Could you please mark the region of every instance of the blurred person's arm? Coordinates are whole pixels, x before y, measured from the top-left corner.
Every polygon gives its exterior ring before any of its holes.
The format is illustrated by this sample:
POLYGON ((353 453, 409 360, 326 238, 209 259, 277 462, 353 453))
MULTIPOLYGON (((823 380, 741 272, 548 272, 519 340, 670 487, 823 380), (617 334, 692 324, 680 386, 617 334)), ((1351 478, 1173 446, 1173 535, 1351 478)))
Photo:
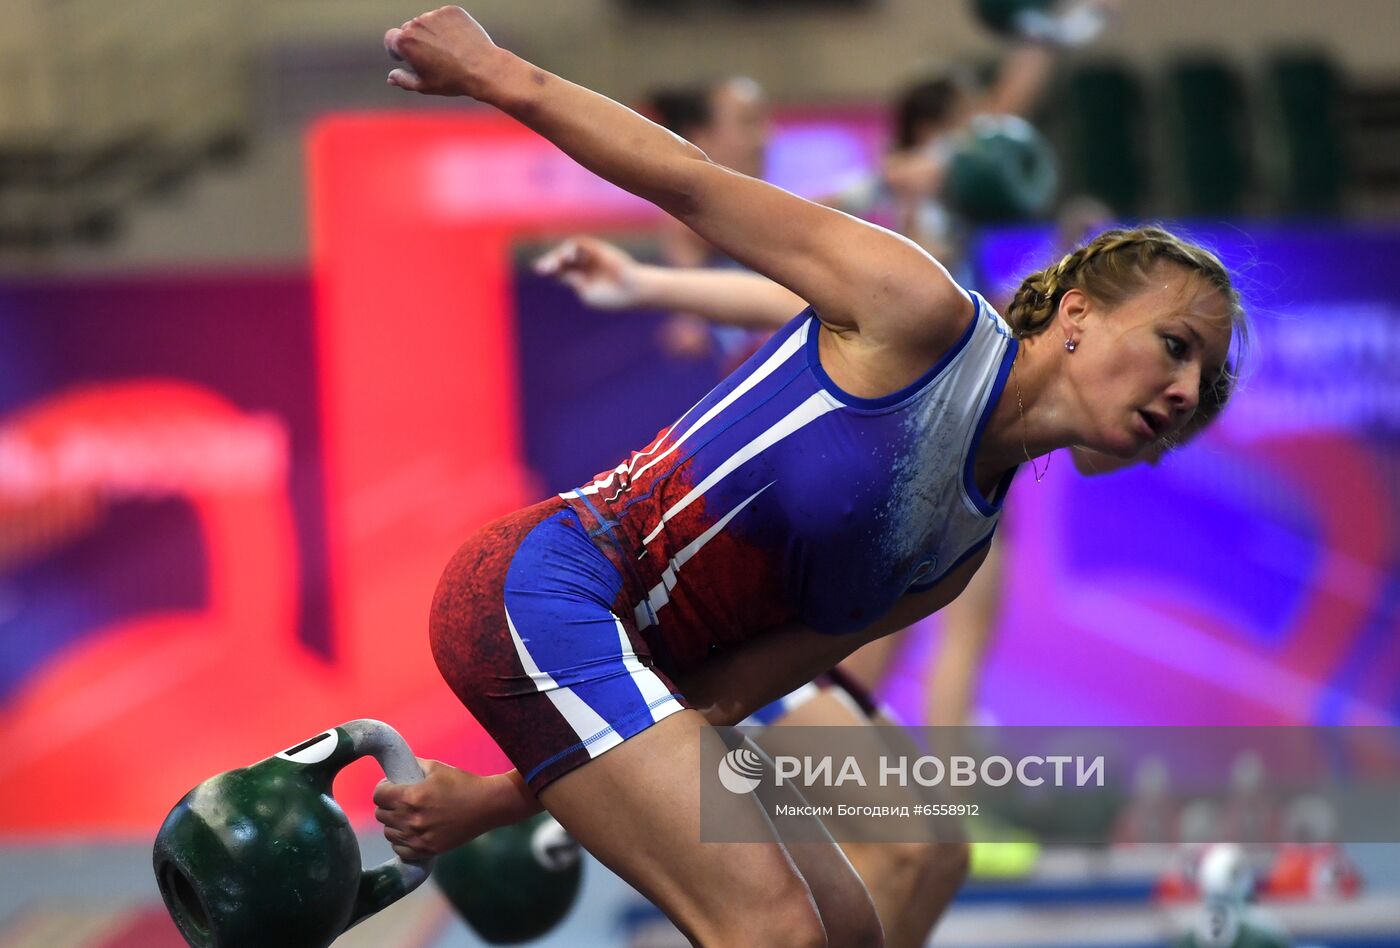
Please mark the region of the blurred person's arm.
POLYGON ((639 263, 619 247, 595 238, 575 237, 546 253, 535 262, 535 272, 569 285, 586 305, 601 310, 662 309, 694 314, 711 323, 772 331, 785 325, 808 304, 783 286, 756 273, 724 269, 663 267, 639 263))
POLYGON ((980 97, 975 104, 973 113, 990 114, 1011 114, 1027 118, 1042 99, 1049 85, 1059 52, 1053 47, 1039 43, 1024 42, 1016 46, 1000 63, 994 83, 980 97))
POLYGON ((975 104, 974 113, 1010 114, 1028 118, 1043 98, 1051 80, 1054 67, 1062 49, 1083 46, 1097 39, 1120 4, 1120 0, 1081 0, 1068 11, 1053 19, 1061 28, 1058 35, 1020 42, 1000 63, 995 80, 975 104))
POLYGON ((882 174, 887 187, 896 198, 897 208, 896 230, 914 241, 946 266, 955 270, 960 264, 958 249, 949 238, 948 212, 939 196, 945 182, 950 159, 948 151, 942 148, 930 149, 907 149, 885 157, 882 174))
POLYGON ((950 157, 947 149, 909 148, 889 153, 883 157, 877 170, 852 179, 840 190, 819 200, 821 204, 867 219, 877 204, 886 199, 892 200, 895 214, 891 226, 900 234, 912 240, 947 268, 956 269, 955 248, 938 229, 928 227, 925 217, 944 184, 950 157))
POLYGON ((936 655, 932 661, 926 692, 926 723, 935 726, 961 726, 973 723, 976 700, 988 647, 993 637, 1004 596, 1004 561, 1001 540, 993 537, 982 567, 959 596, 942 611, 943 634, 936 655))

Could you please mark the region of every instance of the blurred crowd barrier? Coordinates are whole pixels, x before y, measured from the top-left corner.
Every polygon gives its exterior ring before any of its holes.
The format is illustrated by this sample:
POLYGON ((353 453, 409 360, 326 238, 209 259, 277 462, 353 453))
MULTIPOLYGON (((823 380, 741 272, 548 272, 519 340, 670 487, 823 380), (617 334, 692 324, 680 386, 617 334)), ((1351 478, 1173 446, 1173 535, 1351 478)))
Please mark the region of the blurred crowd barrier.
POLYGON ((76 240, 99 241, 111 236, 122 208, 142 195, 170 187, 208 159, 241 148, 248 124, 248 20, 238 4, 186 3, 175 0, 132 0, 117 8, 92 0, 11 0, 0 7, 0 246, 40 249, 76 240))
MULTIPOLYGON (((404 107, 404 96, 391 100, 379 80, 381 30, 421 11, 413 2, 248 1, 240 4, 134 0, 117 11, 91 0, 10 0, 0 16, 0 256, 114 240, 134 206, 194 176, 212 159, 228 159, 266 142, 279 118, 311 119, 327 107, 404 107)), ((1122 214, 1389 213, 1400 207, 1400 150, 1392 147, 1400 122, 1400 82, 1384 34, 1385 0, 1352 0, 1346 16, 1329 16, 1313 2, 1244 0, 1225 6, 1194 0, 1164 5, 1128 0, 1102 43, 1066 58, 1058 91, 1036 119, 1059 145, 1072 189, 1100 195, 1122 214)), ((737 71, 754 75, 782 102, 875 101, 934 64, 994 57, 1003 47, 971 17, 967 3, 900 0, 859 4, 654 4, 609 0, 577 0, 568 4, 485 0, 471 5, 504 43, 565 75, 630 101, 652 86, 692 82, 737 71)))

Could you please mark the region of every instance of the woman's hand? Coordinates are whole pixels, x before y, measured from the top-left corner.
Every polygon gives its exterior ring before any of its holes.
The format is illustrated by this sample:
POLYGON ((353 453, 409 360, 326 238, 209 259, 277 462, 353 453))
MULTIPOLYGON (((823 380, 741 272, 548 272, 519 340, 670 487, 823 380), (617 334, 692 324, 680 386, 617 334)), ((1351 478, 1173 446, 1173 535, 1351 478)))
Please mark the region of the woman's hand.
POLYGON ((391 56, 406 63, 390 72, 387 82, 406 90, 430 95, 483 97, 491 76, 504 51, 497 47, 483 28, 461 7, 447 6, 411 19, 398 28, 386 31, 384 44, 391 56))
POLYGON ((634 258, 615 245, 591 237, 576 237, 564 242, 543 255, 534 264, 535 273, 558 280, 573 289, 581 301, 591 308, 609 310, 633 308, 643 304, 638 289, 639 265, 634 258))
POLYGON ((484 776, 468 773, 437 761, 419 760, 426 778, 418 784, 395 784, 385 779, 377 786, 373 798, 376 805, 375 818, 385 826, 385 836, 396 854, 405 861, 419 861, 461 846, 487 831, 516 822, 539 811, 539 805, 514 773, 484 776))

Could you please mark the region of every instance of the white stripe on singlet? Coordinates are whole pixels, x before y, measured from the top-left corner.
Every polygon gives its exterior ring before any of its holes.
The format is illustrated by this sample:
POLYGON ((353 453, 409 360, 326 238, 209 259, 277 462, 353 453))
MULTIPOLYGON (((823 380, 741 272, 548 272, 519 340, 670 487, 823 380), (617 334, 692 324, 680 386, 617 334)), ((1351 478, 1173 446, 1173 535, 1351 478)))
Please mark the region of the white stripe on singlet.
POLYGON ((843 406, 823 390, 815 393, 786 416, 733 454, 661 516, 656 526, 642 539, 643 546, 649 545, 660 533, 666 523, 744 463, 829 412, 843 406))
MULTIPOLYGON (((775 371, 805 346, 811 324, 807 321, 795 332, 766 360, 727 395, 692 425, 669 447, 631 475, 633 479, 640 478, 648 470, 672 453, 683 443, 738 399, 775 371)), ((624 463, 602 480, 578 489, 578 494, 593 494, 611 484, 615 475, 627 471, 631 464, 624 463)), ((641 459, 640 453, 631 463, 641 459)))
POLYGON ((662 574, 661 581, 649 591, 647 598, 634 608, 634 617, 639 629, 645 629, 654 624, 655 613, 669 601, 668 590, 675 587, 677 571, 714 537, 719 534, 734 517, 775 482, 771 482, 751 495, 674 556, 662 574))

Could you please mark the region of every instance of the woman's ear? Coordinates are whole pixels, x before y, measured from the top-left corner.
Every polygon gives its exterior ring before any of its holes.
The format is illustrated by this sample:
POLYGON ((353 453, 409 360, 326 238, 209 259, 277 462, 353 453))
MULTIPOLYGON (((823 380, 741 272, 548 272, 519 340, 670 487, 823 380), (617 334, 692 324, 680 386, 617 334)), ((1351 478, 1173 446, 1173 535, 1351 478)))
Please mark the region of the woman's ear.
POLYGON ((1082 332, 1093 303, 1081 289, 1071 288, 1062 295, 1057 308, 1056 321, 1058 327, 1066 339, 1077 340, 1082 332))

